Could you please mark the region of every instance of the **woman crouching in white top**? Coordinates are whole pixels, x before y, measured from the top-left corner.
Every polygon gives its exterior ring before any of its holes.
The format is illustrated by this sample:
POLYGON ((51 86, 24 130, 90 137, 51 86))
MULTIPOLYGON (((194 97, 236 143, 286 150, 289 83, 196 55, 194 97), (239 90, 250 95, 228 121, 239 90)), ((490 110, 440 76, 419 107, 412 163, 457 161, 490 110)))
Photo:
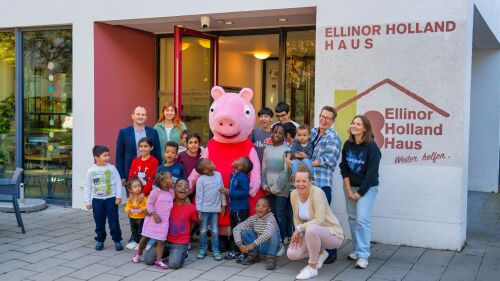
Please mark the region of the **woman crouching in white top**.
POLYGON ((311 174, 307 167, 301 166, 295 174, 294 184, 296 189, 291 192, 290 199, 292 207, 294 224, 296 229, 292 236, 290 245, 287 252, 288 258, 292 260, 299 260, 309 256, 308 265, 302 269, 296 277, 299 280, 309 279, 318 275, 318 269, 320 269, 328 256, 328 252, 324 250, 337 248, 342 244, 344 237, 343 230, 338 220, 332 212, 322 189, 312 185, 311 180, 311 174))

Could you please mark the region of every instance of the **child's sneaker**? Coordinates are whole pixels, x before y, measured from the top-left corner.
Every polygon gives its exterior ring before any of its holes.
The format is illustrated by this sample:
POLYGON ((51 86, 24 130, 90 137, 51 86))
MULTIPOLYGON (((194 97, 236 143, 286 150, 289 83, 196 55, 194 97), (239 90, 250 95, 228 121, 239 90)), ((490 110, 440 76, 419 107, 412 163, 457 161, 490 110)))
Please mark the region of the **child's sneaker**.
POLYGON ((258 263, 258 256, 255 254, 249 254, 241 263, 244 265, 252 265, 256 263, 257 261, 258 263))
POLYGON ((224 256, 224 259, 227 260, 231 260, 236 258, 236 253, 235 251, 232 251, 228 252, 228 254, 224 256))
POLYGON ((240 253, 236 255, 236 261, 234 262, 238 263, 242 263, 246 258, 246 255, 242 253, 240 253))
POLYGON ((280 243, 280 246, 278 251, 276 255, 277 256, 283 256, 285 254, 286 250, 286 248, 284 244, 282 243, 280 243))
POLYGON ((221 251, 215 250, 217 251, 213 251, 213 254, 214 260, 219 261, 221 261, 223 257, 222 256, 220 252, 221 251))
POLYGON ((266 262, 265 266, 266 270, 274 270, 276 268, 276 264, 275 257, 273 256, 267 256, 266 258, 266 262))
POLYGON ((132 262, 135 263, 139 263, 141 259, 141 255, 138 254, 138 252, 135 252, 134 257, 133 255, 132 262))
POLYGON ((115 247, 116 251, 120 251, 124 250, 124 248, 121 242, 115 242, 115 247))
POLYGON ((126 246, 126 248, 131 250, 135 249, 135 246, 136 248, 138 244, 134 241, 129 242, 126 246))
POLYGON ((197 258, 198 259, 204 259, 206 256, 206 250, 199 249, 198 251, 197 258))
POLYGON ((95 249, 98 250, 102 250, 104 247, 104 242, 96 242, 95 249))
POLYGON ((164 264, 162 260, 159 260, 154 263, 154 267, 158 268, 159 269, 165 270, 169 268, 167 264, 166 266, 165 262, 164 264))

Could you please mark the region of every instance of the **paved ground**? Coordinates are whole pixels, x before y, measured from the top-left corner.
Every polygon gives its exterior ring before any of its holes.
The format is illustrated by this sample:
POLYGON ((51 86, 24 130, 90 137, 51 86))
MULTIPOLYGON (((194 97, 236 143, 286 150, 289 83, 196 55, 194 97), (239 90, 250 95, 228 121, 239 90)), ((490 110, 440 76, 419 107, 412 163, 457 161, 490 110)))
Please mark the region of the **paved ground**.
MULTIPOLYGON (((195 260, 193 251, 187 265, 183 269, 162 271, 142 264, 131 264, 132 251, 116 252, 108 240, 104 251, 94 251, 93 222, 90 212, 50 206, 45 211, 22 215, 28 232, 24 236, 16 226, 14 214, 0 213, 0 280, 142 280, 236 280, 240 281, 261 280, 292 280, 305 262, 291 262, 284 258, 279 258, 278 267, 275 271, 266 271, 262 263, 251 266, 242 266, 233 261, 217 262, 210 258, 203 260, 195 260)), ((324 266, 316 280, 454 280, 500 280, 500 194, 473 193, 469 193, 469 224, 467 245, 462 252, 442 251, 429 249, 379 244, 374 244, 369 267, 365 270, 354 269, 353 264, 345 258, 351 248, 348 242, 339 252, 339 260, 333 264, 324 266)), ((125 238, 129 235, 127 218, 122 215, 121 223, 125 238)))

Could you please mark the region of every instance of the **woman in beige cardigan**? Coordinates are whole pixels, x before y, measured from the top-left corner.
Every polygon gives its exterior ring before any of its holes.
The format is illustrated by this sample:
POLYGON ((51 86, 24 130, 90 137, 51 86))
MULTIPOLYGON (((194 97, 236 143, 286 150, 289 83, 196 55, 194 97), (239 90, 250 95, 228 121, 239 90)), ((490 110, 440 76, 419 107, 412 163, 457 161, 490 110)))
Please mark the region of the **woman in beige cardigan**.
POLYGON ((324 250, 337 248, 342 244, 344 237, 343 231, 338 220, 332 212, 322 189, 312 185, 311 180, 311 173, 305 166, 301 166, 295 174, 294 184, 296 189, 291 193, 290 198, 293 211, 293 217, 295 228, 287 254, 288 258, 292 260, 299 260, 309 256, 308 265, 302 269, 296 277, 299 280, 309 279, 318 275, 318 269, 320 269, 328 256, 328 252, 324 250))

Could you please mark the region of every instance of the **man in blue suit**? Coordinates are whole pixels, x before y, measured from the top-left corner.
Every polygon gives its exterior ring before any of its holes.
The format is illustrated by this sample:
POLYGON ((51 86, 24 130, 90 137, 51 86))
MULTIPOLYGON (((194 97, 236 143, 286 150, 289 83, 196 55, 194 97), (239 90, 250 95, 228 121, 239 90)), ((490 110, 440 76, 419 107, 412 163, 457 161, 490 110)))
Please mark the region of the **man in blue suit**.
POLYGON ((162 163, 160 144, 158 133, 155 129, 145 126, 145 123, 147 119, 147 112, 145 108, 141 106, 137 106, 134 110, 132 114, 133 125, 125 128, 120 129, 116 144, 116 167, 122 180, 122 185, 125 185, 127 180, 131 164, 134 158, 140 156, 138 145, 139 140, 144 137, 150 137, 153 141, 153 150, 151 154, 153 156, 157 159, 159 163, 162 163))

